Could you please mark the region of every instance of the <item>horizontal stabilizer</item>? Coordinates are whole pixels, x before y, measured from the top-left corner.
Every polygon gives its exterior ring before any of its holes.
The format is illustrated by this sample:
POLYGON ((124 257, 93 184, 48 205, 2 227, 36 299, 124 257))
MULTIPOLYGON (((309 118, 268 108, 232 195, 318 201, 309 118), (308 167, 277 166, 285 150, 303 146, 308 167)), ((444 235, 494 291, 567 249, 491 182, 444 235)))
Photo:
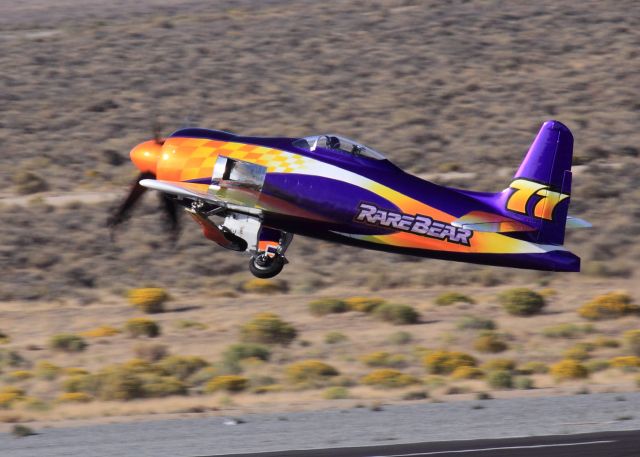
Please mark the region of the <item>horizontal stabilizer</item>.
POLYGON ((589 228, 593 227, 592 224, 585 220, 572 216, 568 216, 566 222, 566 228, 589 228))
POLYGON ((493 232, 498 233, 515 232, 534 231, 535 228, 523 223, 501 215, 480 211, 473 211, 452 222, 453 226, 481 232, 493 232))

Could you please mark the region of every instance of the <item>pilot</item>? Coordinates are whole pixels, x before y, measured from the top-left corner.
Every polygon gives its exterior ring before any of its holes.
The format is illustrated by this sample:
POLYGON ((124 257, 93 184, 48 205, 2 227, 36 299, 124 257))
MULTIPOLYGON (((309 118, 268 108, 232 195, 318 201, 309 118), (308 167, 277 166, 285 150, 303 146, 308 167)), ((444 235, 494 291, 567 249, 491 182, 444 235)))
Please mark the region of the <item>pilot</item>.
POLYGON ((333 136, 328 136, 327 139, 327 147, 331 149, 339 150, 341 145, 340 141, 337 137, 333 136))

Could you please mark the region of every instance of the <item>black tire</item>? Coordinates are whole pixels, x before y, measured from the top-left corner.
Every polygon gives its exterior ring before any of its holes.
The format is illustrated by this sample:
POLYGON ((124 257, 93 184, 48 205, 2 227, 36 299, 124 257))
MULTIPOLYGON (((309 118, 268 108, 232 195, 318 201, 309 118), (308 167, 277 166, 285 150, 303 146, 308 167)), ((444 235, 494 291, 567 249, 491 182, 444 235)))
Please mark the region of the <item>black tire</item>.
POLYGON ((249 265, 250 272, 256 277, 266 279, 274 277, 280 273, 285 265, 285 261, 283 257, 278 255, 274 257, 269 257, 263 254, 251 258, 249 265))

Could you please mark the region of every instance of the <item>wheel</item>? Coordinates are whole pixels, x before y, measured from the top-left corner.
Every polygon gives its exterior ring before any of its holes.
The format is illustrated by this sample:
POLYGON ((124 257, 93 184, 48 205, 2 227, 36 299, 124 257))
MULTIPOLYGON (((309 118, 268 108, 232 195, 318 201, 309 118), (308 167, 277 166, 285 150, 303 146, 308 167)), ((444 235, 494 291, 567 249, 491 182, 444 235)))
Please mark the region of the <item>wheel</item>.
POLYGON ((264 254, 260 254, 251 258, 249 264, 249 271, 255 276, 259 278, 266 279, 274 277, 281 272, 285 264, 285 260, 283 256, 277 255, 270 257, 264 254))

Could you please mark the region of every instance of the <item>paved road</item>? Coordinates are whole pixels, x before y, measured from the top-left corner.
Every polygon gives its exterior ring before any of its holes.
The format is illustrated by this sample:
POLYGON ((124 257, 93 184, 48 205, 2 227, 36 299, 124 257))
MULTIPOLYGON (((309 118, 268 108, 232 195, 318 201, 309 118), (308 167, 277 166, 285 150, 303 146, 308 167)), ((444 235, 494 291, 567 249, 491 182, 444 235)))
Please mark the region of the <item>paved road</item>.
POLYGON ((571 435, 559 435, 491 440, 478 440, 420 443, 380 446, 320 449, 314 450, 296 450, 248 454, 226 454, 225 457, 383 457, 459 456, 463 455, 483 457, 601 457, 640 457, 640 430, 623 432, 606 432, 571 435))
MULTIPOLYGON (((32 425, 38 435, 18 439, 7 433, 0 433, 0 457, 64 457, 68 456, 169 457, 183 457, 264 452, 282 455, 285 450, 302 449, 312 452, 316 449, 331 449, 322 454, 308 454, 304 455, 338 455, 335 450, 363 446, 376 446, 376 452, 366 456, 389 455, 388 445, 396 446, 396 455, 412 451, 402 443, 432 442, 417 449, 421 452, 443 443, 472 448, 501 447, 494 444, 471 444, 470 440, 496 439, 496 443, 505 443, 515 437, 562 435, 559 439, 576 434, 640 430, 640 392, 621 394, 599 394, 552 397, 505 399, 443 403, 418 402, 401 405, 385 405, 381 411, 372 411, 366 407, 290 413, 247 414, 235 425, 227 418, 218 416, 179 418, 168 420, 149 420, 144 422, 63 426, 47 428, 46 424, 32 425)), ((594 444, 566 447, 575 453, 565 454, 579 457, 593 455, 602 449, 594 444)), ((563 448, 549 448, 537 455, 547 456, 549 452, 561 452, 563 448)), ((640 457, 640 446, 636 443, 635 452, 625 456, 640 457)), ((10 424, 0 424, 0 430, 10 431, 10 424)), ((600 456, 625 455, 609 453, 607 448, 600 456)), ((519 456, 528 456, 520 449, 519 456)), ((296 451, 296 455, 303 455, 303 451, 296 451)), ((602 441, 590 438, 584 441, 602 441)))

